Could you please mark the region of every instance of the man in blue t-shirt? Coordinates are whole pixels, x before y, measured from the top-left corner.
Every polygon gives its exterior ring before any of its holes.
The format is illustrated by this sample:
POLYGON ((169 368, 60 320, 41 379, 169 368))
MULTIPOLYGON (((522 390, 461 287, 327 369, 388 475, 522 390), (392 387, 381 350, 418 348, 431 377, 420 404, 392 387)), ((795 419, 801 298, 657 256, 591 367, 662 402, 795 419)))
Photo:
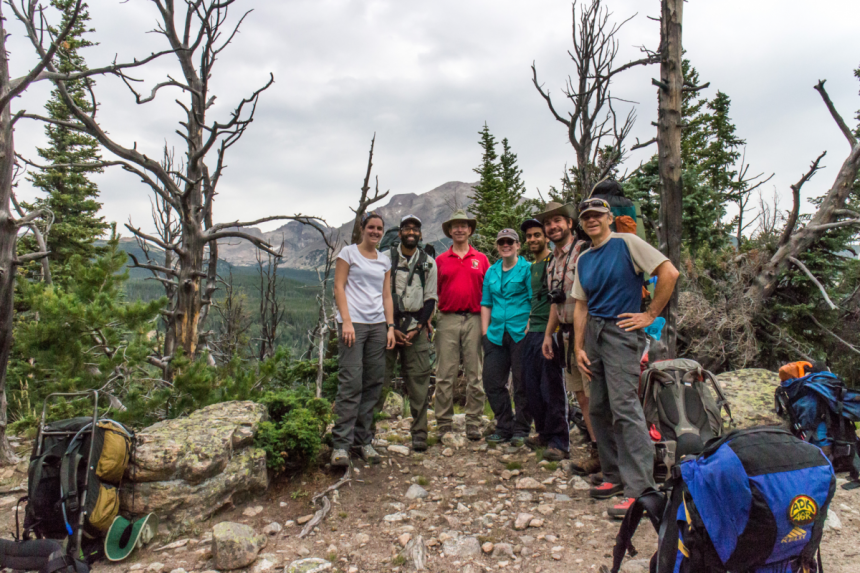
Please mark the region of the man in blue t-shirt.
POLYGON ((592 247, 579 256, 572 294, 576 301, 574 316, 575 354, 578 368, 590 382, 590 413, 605 483, 592 489, 589 495, 598 499, 607 499, 623 493, 626 501, 607 510, 611 517, 622 518, 633 501, 649 487, 654 487, 653 472, 654 447, 650 439, 642 408, 638 398, 642 328, 649 326, 668 303, 679 275, 678 271, 662 253, 634 234, 611 232, 612 217, 609 205, 605 200, 593 198, 580 203, 580 223, 592 241, 592 247), (643 273, 657 276, 657 284, 652 302, 646 312, 641 312, 643 273))

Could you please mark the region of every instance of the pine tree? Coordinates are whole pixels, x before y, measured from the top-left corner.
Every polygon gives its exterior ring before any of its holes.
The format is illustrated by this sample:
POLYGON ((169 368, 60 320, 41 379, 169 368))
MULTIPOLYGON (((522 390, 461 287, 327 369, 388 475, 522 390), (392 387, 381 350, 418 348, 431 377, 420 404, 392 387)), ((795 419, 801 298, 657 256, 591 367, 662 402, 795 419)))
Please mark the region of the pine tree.
POLYGON ((473 169, 481 178, 473 188, 472 203, 468 210, 477 218, 477 228, 473 243, 477 249, 485 253, 492 259, 495 237, 499 230, 506 228, 514 228, 519 234, 519 226, 533 208, 533 202, 524 199, 525 185, 522 180, 522 170, 518 167, 516 154, 512 152, 507 138, 502 140, 502 156, 498 155, 495 148, 496 142, 485 122, 479 143, 482 149, 482 161, 480 167, 473 169))
MULTIPOLYGON (((72 256, 78 255, 88 260, 106 251, 94 244, 110 226, 97 214, 101 207, 98 188, 89 178, 89 174, 102 172, 101 168, 79 168, 57 167, 33 173, 29 178, 33 186, 45 192, 46 196, 36 200, 29 208, 48 208, 53 214, 53 223, 46 238, 54 279, 62 285, 69 277, 69 262, 72 256)), ((91 136, 57 125, 46 125, 48 146, 37 149, 39 156, 49 165, 93 163, 100 160, 99 145, 91 136)), ((87 69, 84 58, 78 53, 80 49, 95 45, 84 36, 94 30, 87 27, 90 19, 86 3, 83 3, 77 20, 67 40, 57 53, 55 64, 61 73, 87 69)), ((87 78, 65 83, 78 106, 89 113, 92 109, 88 90, 94 80, 87 78)), ((49 117, 62 121, 70 121, 74 119, 55 88, 46 106, 49 117)), ((74 12, 75 0, 52 0, 51 5, 63 13, 61 27, 66 25, 74 12)), ((33 245, 28 243, 26 236, 21 249, 33 250, 33 245)))

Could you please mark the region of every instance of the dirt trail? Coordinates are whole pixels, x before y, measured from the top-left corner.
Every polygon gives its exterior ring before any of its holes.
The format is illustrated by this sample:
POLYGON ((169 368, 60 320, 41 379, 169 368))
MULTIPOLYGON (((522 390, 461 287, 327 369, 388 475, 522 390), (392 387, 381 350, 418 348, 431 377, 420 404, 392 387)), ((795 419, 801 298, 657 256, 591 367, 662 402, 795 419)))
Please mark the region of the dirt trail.
MULTIPOLYGON (((186 572, 211 570, 210 528, 222 520, 246 523, 261 531, 274 522, 283 528, 270 536, 256 563, 243 572, 282 571, 284 566, 301 557, 317 557, 330 560, 341 572, 408 571, 397 555, 410 538, 422 536, 427 545, 427 571, 469 573, 501 569, 529 572, 597 571, 601 565, 608 565, 619 522, 609 519, 604 512, 614 502, 589 500, 584 479, 570 477, 560 466, 537 461, 535 453, 525 448, 490 448, 484 443, 465 443, 460 448, 437 444, 422 454, 387 452, 383 464, 370 467, 358 462, 353 482, 344 486, 336 496, 331 513, 307 539, 297 539, 302 527, 294 522, 313 513, 309 498, 337 481, 343 473, 324 469, 275 484, 264 497, 220 513, 210 521, 199 524, 189 536, 175 539, 161 538, 120 564, 98 563, 92 570, 97 573, 116 573, 130 571, 167 572, 182 568, 186 572), (428 493, 423 499, 408 499, 405 494, 415 483, 428 493), (517 531, 517 521, 527 526, 517 531)), ((850 573, 860 569, 860 492, 838 489, 832 507, 841 522, 841 528, 825 532, 822 555, 827 573, 850 573)), ((635 558, 627 558, 623 571, 630 573, 647 571, 647 560, 655 549, 656 537, 648 524, 643 523, 634 541, 640 552, 635 558)), ((14 527, 14 508, 9 495, 0 497, 0 524, 5 538, 14 527)), ((585 446, 576 445, 573 456, 585 456, 585 446)), ((21 479, 22 473, 4 479, 5 483, 21 479)))

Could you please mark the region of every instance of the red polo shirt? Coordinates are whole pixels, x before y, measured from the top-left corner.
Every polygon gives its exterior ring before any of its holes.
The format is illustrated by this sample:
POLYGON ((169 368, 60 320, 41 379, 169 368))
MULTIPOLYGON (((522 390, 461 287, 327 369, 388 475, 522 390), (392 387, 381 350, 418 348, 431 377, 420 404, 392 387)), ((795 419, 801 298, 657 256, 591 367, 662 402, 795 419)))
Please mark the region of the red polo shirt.
POLYGON ((486 256, 470 246, 465 256, 461 258, 453 252, 453 247, 441 254, 436 258, 438 281, 437 287, 440 312, 461 312, 480 313, 483 284, 484 277, 490 265, 486 256))

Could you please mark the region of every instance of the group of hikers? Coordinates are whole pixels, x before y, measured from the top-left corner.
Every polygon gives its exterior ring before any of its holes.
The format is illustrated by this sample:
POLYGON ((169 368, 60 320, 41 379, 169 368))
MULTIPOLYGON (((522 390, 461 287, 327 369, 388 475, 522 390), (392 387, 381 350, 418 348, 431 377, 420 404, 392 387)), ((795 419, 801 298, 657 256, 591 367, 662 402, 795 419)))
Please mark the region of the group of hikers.
POLYGON ((608 511, 613 517, 622 517, 635 498, 654 485, 654 451, 637 392, 645 327, 651 324, 671 298, 679 272, 662 253, 634 234, 612 231, 613 217, 609 203, 598 195, 601 187, 617 188, 618 182, 606 180, 580 205, 549 202, 543 210, 519 225, 533 262, 521 256, 520 233, 509 227, 498 232, 494 244, 500 258, 493 264, 469 243, 478 222, 459 209, 441 227, 453 244, 435 259, 420 247, 423 221, 414 214, 405 215, 399 223, 399 245, 387 251, 377 251, 385 231, 385 221, 376 211, 363 215, 361 241, 343 248, 337 257, 334 286, 339 340, 339 386, 334 409, 332 466, 347 466, 353 454, 372 464, 381 459, 373 446, 374 412, 382 409, 383 387, 391 384, 398 358, 412 417, 411 431, 413 451, 427 450, 431 344, 435 342, 436 359, 435 414, 439 436, 453 432, 454 390, 462 364, 465 386, 466 438, 543 449, 543 459, 556 461, 569 458, 570 446, 567 391, 573 393, 581 407, 590 443, 590 458, 571 465, 572 472, 591 477, 591 496, 601 500, 623 495, 624 501, 608 511), (485 438, 481 422, 485 398, 493 410, 495 430, 485 438), (643 311, 643 274, 656 276, 656 286, 647 309, 643 311), (435 327, 430 321, 438 309, 435 327))

